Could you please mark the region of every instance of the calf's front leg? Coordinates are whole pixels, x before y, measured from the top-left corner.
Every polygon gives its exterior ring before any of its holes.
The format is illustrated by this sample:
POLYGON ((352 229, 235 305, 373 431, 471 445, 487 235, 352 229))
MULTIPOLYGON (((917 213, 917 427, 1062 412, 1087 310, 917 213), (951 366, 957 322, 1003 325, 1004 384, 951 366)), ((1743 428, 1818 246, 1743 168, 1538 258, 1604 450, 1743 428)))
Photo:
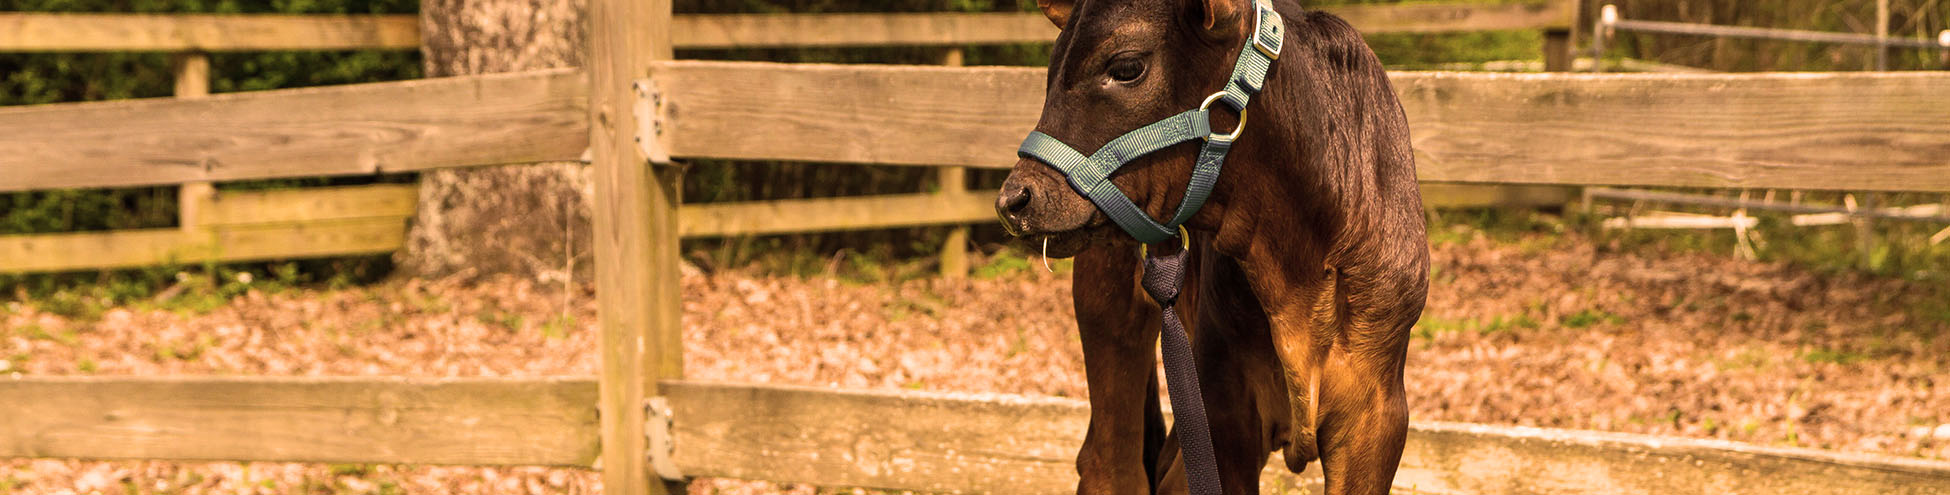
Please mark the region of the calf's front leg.
POLYGON ((1107 245, 1087 249, 1076 257, 1073 279, 1073 295, 1084 358, 1091 417, 1085 439, 1077 458, 1078 494, 1144 494, 1152 491, 1151 472, 1164 431, 1157 390, 1155 345, 1160 329, 1158 322, 1160 309, 1144 295, 1139 285, 1141 261, 1129 246, 1107 245))

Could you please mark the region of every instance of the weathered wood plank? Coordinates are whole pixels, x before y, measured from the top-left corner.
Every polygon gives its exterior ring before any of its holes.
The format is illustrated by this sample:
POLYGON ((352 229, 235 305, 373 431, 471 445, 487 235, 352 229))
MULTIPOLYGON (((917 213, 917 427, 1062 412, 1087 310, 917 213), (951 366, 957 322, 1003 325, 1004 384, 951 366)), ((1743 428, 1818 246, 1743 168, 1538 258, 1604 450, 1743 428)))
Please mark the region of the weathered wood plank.
POLYGON ((373 185, 254 191, 221 191, 209 197, 196 209, 195 222, 204 225, 229 225, 275 223, 297 223, 333 220, 410 217, 417 211, 418 187, 413 184, 379 184, 373 185))
POLYGON ((618 495, 658 495, 688 492, 682 487, 667 487, 647 457, 646 398, 660 394, 659 379, 683 376, 677 220, 681 189, 680 169, 651 161, 666 161, 666 141, 637 133, 657 125, 640 119, 657 119, 656 103, 638 101, 655 93, 645 86, 655 61, 672 59, 671 0, 590 0, 587 13, 588 55, 586 133, 593 164, 596 193, 592 207, 601 341, 600 395, 603 492, 618 495))
POLYGON ((937 67, 703 62, 665 62, 656 75, 670 112, 671 155, 693 157, 764 160, 768 159, 885 164, 957 165, 1003 169, 1014 164, 1016 147, 1033 126, 1042 108, 1043 68, 941 68, 937 67))
POLYGON ((1732 494, 1932 495, 1950 493, 1950 462, 1750 445, 1731 442, 1614 433, 1432 422, 1414 423, 1396 483, 1440 492, 1555 495, 1560 494, 1732 494))
POLYGON ((417 15, 367 15, 131 14, 42 13, 0 12, 0 52, 198 51, 211 52, 229 51, 417 49, 420 36, 417 15))
POLYGON ((403 216, 331 221, 316 221, 293 225, 251 225, 210 228, 214 238, 204 250, 215 261, 236 261, 309 258, 363 254, 391 253, 403 246, 406 226, 403 216))
MULTIPOLYGON (((1872 74, 1644 75, 1399 73, 1394 80, 1410 116, 1422 178, 1429 181, 1928 191, 1950 191, 1950 104, 1950 75, 1938 73, 1872 74)), ((579 95, 587 93, 571 71, 541 72, 220 96, 196 101, 135 101, 0 109, 0 191, 365 173, 470 165, 574 159, 586 142, 579 95)), ((678 61, 659 73, 668 106, 673 154, 697 157, 1006 167, 1014 162, 1013 149, 1040 113, 1040 69, 830 66, 678 61)))
MULTIPOLYGON (((207 51, 418 49, 420 34, 416 16, 408 15, 97 14, 0 12, 0 52, 207 51)), ((875 46, 935 46, 1049 42, 1058 32, 1040 13, 933 13, 789 14, 706 14, 675 16, 671 31, 676 48, 699 49, 747 47, 875 46)), ((1322 8, 1343 17, 1364 33, 1427 32, 1568 28, 1575 13, 1560 0, 1535 0, 1527 2, 1490 5, 1469 3, 1329 6, 1322 8)))
MULTIPOLYGON (((1075 487, 1074 454, 1088 422, 1087 405, 1077 400, 977 394, 971 395, 885 391, 849 391, 796 387, 669 382, 663 386, 675 409, 677 458, 688 474, 839 486, 973 493, 1072 493, 1075 487)), ((1595 432, 1420 422, 1413 425, 1396 485, 1441 493, 1486 493, 1528 495, 1691 493, 1707 494, 1950 494, 1950 462, 1755 446, 1735 443, 1595 432)), ((1264 475, 1263 488, 1306 486, 1318 480, 1286 473, 1277 457, 1264 475)))
MULTIPOLYGON (((1950 73, 1713 74, 1526 74, 1394 73, 1392 78, 1409 115, 1421 180, 1446 182, 1918 191, 1950 191, 1950 118, 1950 73)), ((999 68, 880 67, 716 62, 670 62, 658 75, 672 115, 673 156, 894 164, 921 164, 1005 168, 1017 161, 1013 151, 1039 118, 1044 80, 1041 69, 999 68)))
POLYGON ((383 217, 298 224, 265 224, 230 226, 215 225, 193 230, 157 229, 0 236, 0 273, 33 272, 127 268, 167 264, 185 264, 309 258, 394 252, 404 245, 405 217, 383 217))
POLYGON ((908 490, 977 493, 1050 493, 1075 491, 1074 453, 1088 424, 1087 406, 1075 400, 1027 398, 1014 396, 929 394, 893 391, 848 391, 796 387, 668 382, 663 386, 674 410, 676 458, 688 475, 811 483, 820 486, 856 486, 908 490))
POLYGON ((1719 75, 1693 74, 1635 74, 1631 75, 1404 73, 1393 78, 1409 115, 1420 175, 1424 180, 1737 188, 1832 189, 1950 192, 1950 117, 1950 73, 1875 74, 1863 73, 1719 75))
POLYGON ((311 462, 590 466, 596 456, 596 385, 588 378, 450 379, 271 377, 22 377, 0 380, 0 409, 0 457, 54 457, 103 459, 220 460, 311 462))
POLYGON ((957 45, 1050 42, 1059 32, 1041 13, 859 13, 855 14, 704 14, 675 16, 672 34, 677 48, 694 49, 757 47, 957 45))
POLYGON ((1338 15, 1362 33, 1445 32, 1545 29, 1570 29, 1575 22, 1577 5, 1575 0, 1543 0, 1529 2, 1496 4, 1474 3, 1413 3, 1322 6, 1318 9, 1338 15))
POLYGON ((266 178, 368 174, 463 166, 576 160, 587 146, 586 84, 580 71, 563 69, 531 72, 217 95, 193 100, 152 99, 0 108, 0 192, 73 187, 109 187, 266 178))
MULTIPOLYGON (((472 379, 197 377, 25 377, 0 381, 0 401, 11 421, 0 423, 0 457, 462 464, 532 464, 588 467, 596 455, 596 384, 589 378, 472 379)), ((1075 488, 1072 459, 1088 420, 1085 402, 1070 399, 664 381, 660 388, 674 410, 677 464, 688 474, 839 486, 975 493, 1069 493, 1075 488)), ((1628 434, 1416 421, 1411 430, 1396 485, 1441 493, 1536 495, 1674 493, 1778 495, 1783 493, 1932 495, 1950 493, 1950 462, 1628 434)), ((1319 481, 1284 473, 1276 457, 1265 474, 1264 488, 1302 486, 1319 481)))
POLYGON ((168 263, 190 263, 199 258, 207 258, 207 236, 197 236, 179 229, 145 229, 120 231, 0 236, 0 273, 22 273, 145 266, 168 263))
POLYGON ((971 223, 994 221, 995 194, 991 192, 971 191, 925 194, 890 195, 687 205, 681 209, 679 225, 683 237, 708 237, 838 231, 971 223))
MULTIPOLYGON (((916 46, 964 45, 1050 42, 1059 32, 1041 13, 850 13, 846 14, 712 14, 675 16, 673 31, 675 47, 691 49, 758 47, 865 46, 911 45, 916 46)), ((1342 17, 1364 33, 1472 31, 1557 28, 1569 29, 1574 21, 1576 3, 1552 0, 1491 5, 1463 3, 1431 4, 1343 5, 1320 7, 1342 17)))

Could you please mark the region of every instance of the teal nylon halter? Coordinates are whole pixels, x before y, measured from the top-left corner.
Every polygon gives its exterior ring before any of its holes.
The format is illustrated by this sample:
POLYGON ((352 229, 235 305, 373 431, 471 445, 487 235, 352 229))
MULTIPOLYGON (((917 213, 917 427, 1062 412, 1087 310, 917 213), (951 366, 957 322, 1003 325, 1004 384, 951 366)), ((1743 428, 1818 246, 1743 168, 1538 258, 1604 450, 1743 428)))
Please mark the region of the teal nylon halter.
POLYGON ((1031 132, 1018 149, 1019 156, 1038 160, 1062 172, 1073 188, 1091 201, 1123 230, 1142 243, 1157 243, 1177 237, 1180 226, 1194 215, 1205 202, 1218 178, 1227 153, 1246 125, 1246 108, 1251 98, 1262 90, 1265 78, 1280 53, 1284 37, 1284 22, 1270 5, 1263 0, 1254 2, 1256 14, 1252 39, 1242 49, 1223 91, 1212 94, 1198 107, 1131 131, 1111 141, 1088 156, 1040 131, 1031 132), (1162 224, 1148 216, 1108 179, 1112 173, 1137 158, 1169 146, 1200 139, 1204 140, 1183 200, 1172 218, 1162 224), (1228 135, 1213 134, 1210 121, 1211 106, 1215 101, 1222 102, 1241 115, 1237 128, 1228 135))

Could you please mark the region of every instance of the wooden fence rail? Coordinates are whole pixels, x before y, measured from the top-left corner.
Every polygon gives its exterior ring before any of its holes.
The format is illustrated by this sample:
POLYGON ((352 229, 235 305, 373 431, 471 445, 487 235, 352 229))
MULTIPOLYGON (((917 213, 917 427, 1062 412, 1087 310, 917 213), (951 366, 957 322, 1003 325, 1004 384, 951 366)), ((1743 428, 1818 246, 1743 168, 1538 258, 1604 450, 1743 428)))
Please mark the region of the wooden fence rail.
POLYGON ((472 379, 420 379, 377 377, 165 377, 32 377, 0 379, 0 404, 6 404, 6 421, 0 423, 0 457, 56 457, 95 459, 381 463, 592 466, 598 449, 595 384, 590 378, 472 379))
MULTIPOLYGON (((1402 72, 1391 75, 1409 115, 1422 180, 1438 182, 1950 192, 1950 109, 1950 73, 1711 74, 1503 74, 1402 72)), ((165 184, 199 181, 346 175, 480 165, 575 160, 588 145, 579 97, 588 91, 579 71, 547 71, 220 95, 191 101, 145 100, 0 108, 0 191, 165 184)), ((667 107, 672 156, 682 157, 1002 168, 1014 164, 1013 150, 1041 111, 1041 69, 868 66, 679 61, 661 63, 654 72, 667 107)))
POLYGON ((403 247, 407 221, 416 209, 417 187, 412 185, 375 185, 250 192, 230 191, 186 198, 184 228, 151 229, 0 236, 0 273, 129 268, 158 265, 248 261, 392 253, 403 247))
POLYGON ((191 100, 153 99, 0 107, 0 192, 65 188, 116 187, 273 178, 360 175, 451 167, 577 160, 587 146, 585 100, 587 83, 579 70, 563 69, 519 73, 215 95, 191 100))
MULTIPOLYGON (((1740 74, 1508 74, 1399 72, 1390 74, 1409 116, 1421 180, 1438 182, 1911 191, 1950 192, 1950 109, 1950 73, 1740 74)), ((958 165, 999 169, 1015 163, 1014 148, 1041 112, 1043 70, 1027 68, 936 68, 678 61, 667 63, 655 72, 671 114, 672 156, 890 164, 958 165)))
POLYGON ((81 52, 138 51, 199 52, 302 50, 418 49, 420 45, 419 17, 415 15, 333 15, 151 14, 44 13, 0 12, 0 52, 81 52))
MULTIPOLYGON (((872 14, 749 14, 677 15, 673 20, 673 42, 677 48, 803 47, 808 46, 933 46, 1047 42, 1055 38, 1058 31, 1041 13, 876 13, 872 14)), ((1320 9, 1337 15, 1365 33, 1438 32, 1545 29, 1569 30, 1576 20, 1576 1, 1535 0, 1526 2, 1502 4, 1467 3, 1347 5, 1325 6, 1320 9)))
MULTIPOLYGON (((0 457, 518 465, 590 467, 597 453, 596 381, 589 377, 435 379, 271 377, 27 377, 0 381, 0 402, 14 408, 0 428, 0 457)), ((1072 458, 1088 422, 1087 405, 1079 400, 986 394, 953 394, 665 381, 658 388, 673 410, 676 462, 687 475, 906 490, 988 493, 1070 493, 1076 484, 1072 458)), ((1417 422, 1412 427, 1397 484, 1432 493, 1561 494, 1618 493, 1805 494, 1950 494, 1950 462, 1611 433, 1417 422)), ((1317 484, 1315 479, 1287 474, 1277 458, 1269 463, 1266 489, 1317 484)))
MULTIPOLYGON (((299 50, 416 49, 420 46, 419 19, 412 15, 107 14, 0 12, 0 51, 197 51, 201 52, 299 50)), ((755 47, 872 46, 937 46, 1048 42, 1055 37, 1057 30, 1039 13, 942 13, 786 14, 702 14, 673 16, 670 33, 673 46, 684 49, 755 47)), ((1329 6, 1322 9, 1343 17, 1365 33, 1507 30, 1569 30, 1576 19, 1576 0, 1529 0, 1515 3, 1477 4, 1469 3, 1329 6)))

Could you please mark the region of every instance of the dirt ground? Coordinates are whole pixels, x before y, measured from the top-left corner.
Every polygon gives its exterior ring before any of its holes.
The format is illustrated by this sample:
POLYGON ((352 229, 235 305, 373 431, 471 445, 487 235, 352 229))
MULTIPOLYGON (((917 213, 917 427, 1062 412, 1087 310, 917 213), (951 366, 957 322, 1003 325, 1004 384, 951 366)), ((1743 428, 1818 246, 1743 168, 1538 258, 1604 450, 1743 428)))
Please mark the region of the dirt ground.
MULTIPOLYGON (((1415 419, 1621 431, 1935 458, 1950 457, 1950 300, 1943 284, 1827 273, 1711 255, 1616 249, 1574 234, 1507 243, 1456 231, 1437 247, 1428 310, 1412 344, 1407 379, 1415 419)), ((86 321, 61 317, 22 303, 0 305, 0 375, 145 375, 168 374, 495 376, 586 375, 597 371, 594 294, 514 280, 467 284, 407 280, 352 290, 252 292, 205 314, 125 307, 86 321)), ((1044 272, 1039 268, 990 278, 872 283, 756 276, 735 271, 685 276, 686 375, 698 379, 848 387, 990 392, 1081 397, 1086 393, 1065 276, 1044 272)), ((0 493, 599 493, 594 473, 565 469, 227 463, 105 462, 0 460, 0 493)), ((696 483, 692 493, 815 493, 811 487, 712 480, 696 483)))

